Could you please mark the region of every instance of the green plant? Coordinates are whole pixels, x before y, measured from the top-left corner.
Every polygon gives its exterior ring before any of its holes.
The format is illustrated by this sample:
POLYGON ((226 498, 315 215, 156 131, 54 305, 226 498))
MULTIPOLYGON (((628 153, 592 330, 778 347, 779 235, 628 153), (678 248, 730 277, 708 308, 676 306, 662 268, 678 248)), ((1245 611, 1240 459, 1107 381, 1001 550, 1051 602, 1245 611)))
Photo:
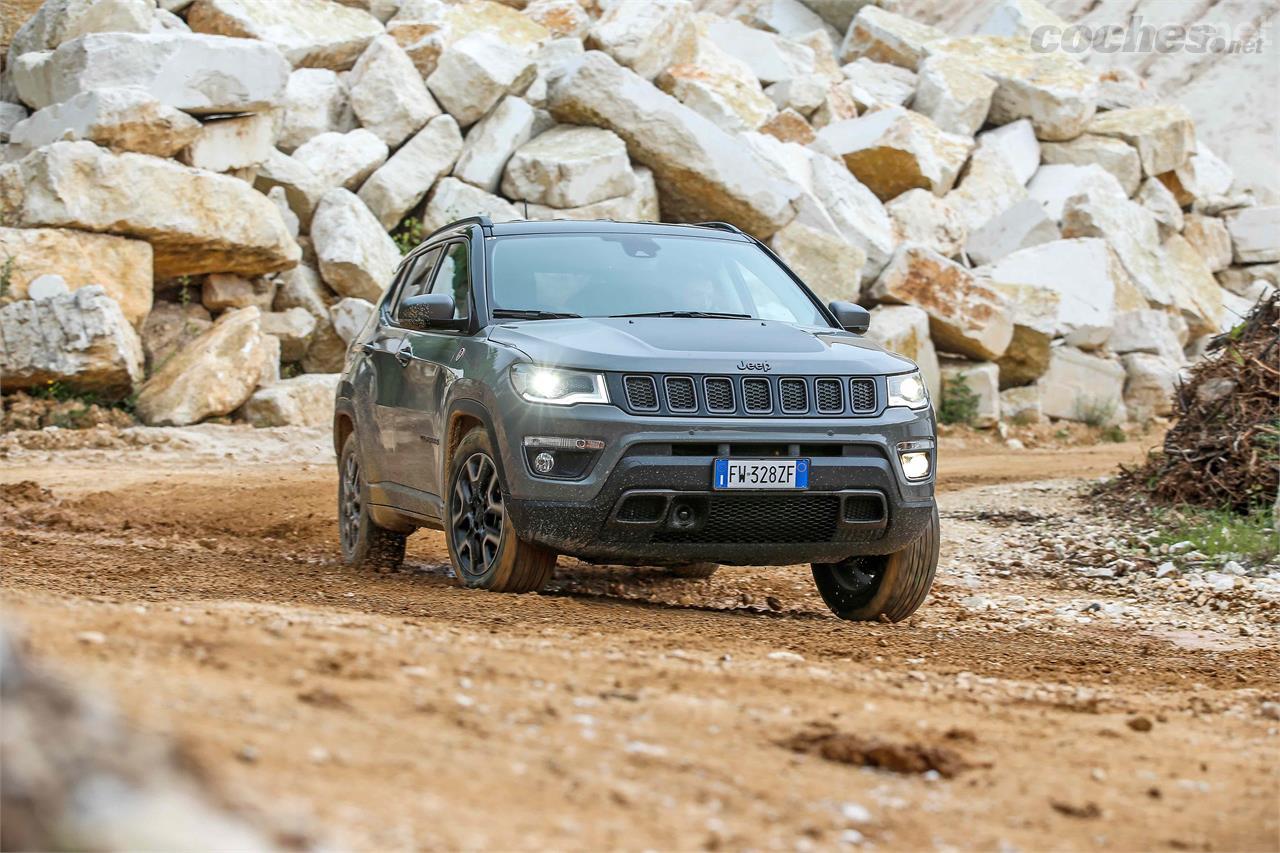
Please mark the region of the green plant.
POLYGON ((1122 443, 1127 441, 1128 437, 1123 428, 1118 425, 1112 424, 1101 429, 1100 438, 1104 441, 1114 443, 1122 443))
POLYGON ((1239 559, 1258 564, 1274 559, 1280 552, 1280 534, 1275 530, 1271 507, 1265 504, 1254 505, 1247 513, 1234 512, 1228 508, 1210 509, 1185 504, 1169 507, 1155 507, 1152 511, 1152 518, 1157 531, 1151 542, 1168 545, 1189 541, 1200 552, 1212 558, 1239 559))
POLYGON ((294 378, 302 374, 302 367, 296 362, 290 362, 281 365, 281 379, 287 379, 294 378))
POLYGON ((1077 397, 1075 405, 1076 419, 1094 428, 1099 428, 1109 425, 1113 422, 1116 411, 1116 404, 1113 398, 1096 398, 1085 396, 1077 397))
POLYGON ((191 281, 190 277, 186 275, 178 276, 179 290, 179 302, 184 307, 188 306, 192 298, 190 293, 191 281))
POLYGON ((956 373, 945 378, 938 413, 939 420, 945 424, 957 424, 972 425, 978 415, 979 397, 969 386, 965 373, 956 373))
POLYGON ((390 233, 402 255, 406 255, 422 242, 424 227, 422 221, 415 217, 407 217, 390 233))
POLYGON ((16 258, 13 255, 6 253, 3 263, 0 263, 0 298, 8 296, 12 281, 14 267, 16 258))

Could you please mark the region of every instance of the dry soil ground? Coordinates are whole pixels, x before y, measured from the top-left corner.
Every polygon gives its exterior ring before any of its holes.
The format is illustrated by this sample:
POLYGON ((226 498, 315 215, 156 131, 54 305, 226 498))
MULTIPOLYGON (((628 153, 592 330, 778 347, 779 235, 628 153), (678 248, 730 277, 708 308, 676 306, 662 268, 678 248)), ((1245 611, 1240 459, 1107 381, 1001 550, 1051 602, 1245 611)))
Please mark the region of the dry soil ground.
POLYGON ((1076 480, 1106 473, 1142 451, 1136 443, 1064 450, 959 449, 944 442, 942 460, 943 557, 935 593, 913 620, 899 625, 849 625, 828 617, 803 567, 726 569, 704 582, 563 562, 550 592, 516 598, 455 587, 438 533, 413 537, 408 571, 384 576, 348 569, 338 560, 334 520, 335 473, 324 434, 210 428, 55 452, 9 444, 0 482, 39 484, 6 487, 0 515, 5 620, 19 627, 35 656, 91 689, 105 690, 142 729, 172 734, 225 797, 276 831, 337 848, 518 849, 881 848, 1276 850, 1280 845, 1280 725, 1260 710, 1275 694, 1280 662, 1274 623, 1222 626, 1194 607, 1141 605, 1063 581, 1063 565, 1038 559, 1022 514, 1072 523, 1091 511, 1074 493, 1076 480), (983 612, 961 604, 976 591, 999 606, 983 612))

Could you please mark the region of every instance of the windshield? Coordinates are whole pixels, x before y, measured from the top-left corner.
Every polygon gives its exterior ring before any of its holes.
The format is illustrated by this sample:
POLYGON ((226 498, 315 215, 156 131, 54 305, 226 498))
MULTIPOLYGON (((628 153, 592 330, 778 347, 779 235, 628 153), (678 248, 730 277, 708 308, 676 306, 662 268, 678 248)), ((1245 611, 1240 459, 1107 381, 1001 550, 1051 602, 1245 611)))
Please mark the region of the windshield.
POLYGON ((530 315, 598 317, 670 313, 728 315, 816 326, 829 325, 811 300, 779 265, 753 244, 725 240, 640 234, 572 234, 502 237, 494 242, 492 254, 492 305, 496 317, 525 311, 530 315))

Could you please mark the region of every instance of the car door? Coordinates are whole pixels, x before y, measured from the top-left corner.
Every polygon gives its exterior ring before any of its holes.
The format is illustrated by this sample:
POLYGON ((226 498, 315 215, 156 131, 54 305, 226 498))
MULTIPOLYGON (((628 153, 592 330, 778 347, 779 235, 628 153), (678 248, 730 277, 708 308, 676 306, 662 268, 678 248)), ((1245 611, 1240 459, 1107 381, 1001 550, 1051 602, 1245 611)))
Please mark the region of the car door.
MULTIPOLYGON (((406 386, 405 404, 399 414, 403 424, 397 433, 406 443, 397 449, 397 462, 405 485, 434 496, 442 495, 442 480, 440 447, 445 426, 442 410, 448 385, 455 377, 450 367, 469 336, 466 330, 406 330, 402 349, 410 356, 405 366, 406 386)), ((445 244, 433 271, 428 293, 452 295, 455 304, 454 319, 466 321, 473 317, 472 270, 469 242, 464 237, 445 244)))

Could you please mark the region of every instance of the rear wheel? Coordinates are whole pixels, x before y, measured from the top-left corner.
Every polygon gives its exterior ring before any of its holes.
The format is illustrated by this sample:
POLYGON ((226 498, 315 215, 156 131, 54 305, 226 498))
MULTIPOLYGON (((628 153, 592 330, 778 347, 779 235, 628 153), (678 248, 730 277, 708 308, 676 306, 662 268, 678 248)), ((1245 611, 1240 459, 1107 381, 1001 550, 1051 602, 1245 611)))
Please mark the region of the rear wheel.
POLYGON ((369 514, 365 492, 365 485, 356 435, 352 432, 344 441, 339 461, 338 513, 342 554, 345 562, 350 565, 383 569, 393 569, 400 566, 404 558, 406 534, 385 529, 375 524, 369 514))
POLYGON ((478 426, 464 436, 449 462, 448 547, 457 577, 464 585, 501 592, 523 593, 540 590, 552 577, 557 553, 540 545, 522 540, 517 536, 504 504, 505 488, 487 432, 478 426))
POLYGON ((812 564, 812 572, 818 591, 831 611, 841 619, 857 621, 874 621, 882 619, 897 622, 907 618, 919 608, 931 588, 939 557, 939 516, 935 506, 929 525, 918 539, 900 551, 887 555, 852 557, 839 563, 812 564))

